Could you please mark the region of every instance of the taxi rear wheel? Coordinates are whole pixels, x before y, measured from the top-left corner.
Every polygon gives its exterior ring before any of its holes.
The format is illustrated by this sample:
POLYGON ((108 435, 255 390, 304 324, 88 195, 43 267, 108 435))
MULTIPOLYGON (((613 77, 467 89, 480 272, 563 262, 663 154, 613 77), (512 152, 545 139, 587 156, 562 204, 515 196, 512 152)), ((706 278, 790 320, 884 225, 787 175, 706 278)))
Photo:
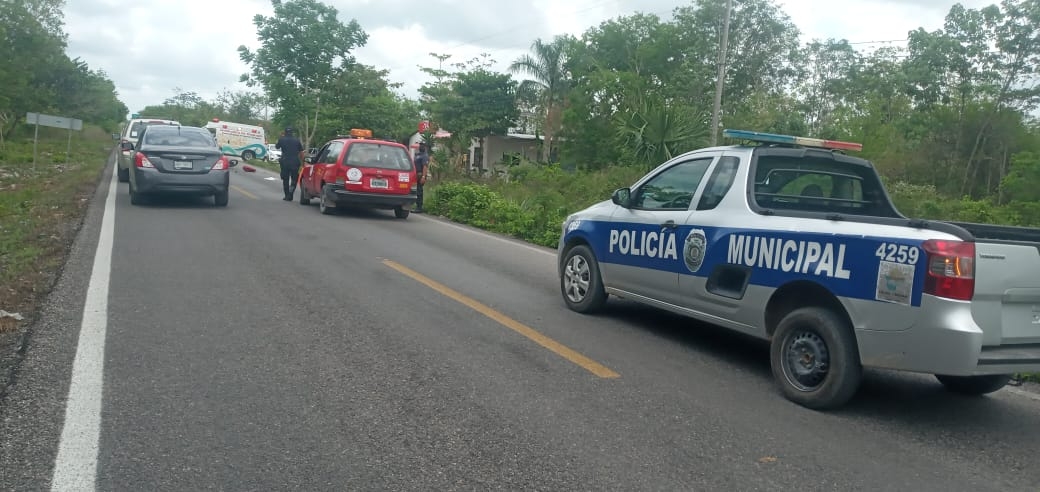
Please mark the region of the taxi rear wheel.
POLYGON ((327 184, 323 185, 321 195, 319 198, 319 210, 321 214, 328 215, 334 214, 336 210, 334 206, 328 202, 327 197, 329 192, 329 188, 327 184))
POLYGON ((299 203, 302 205, 310 205, 310 195, 306 192, 306 187, 301 184, 298 187, 300 191, 299 203))
POLYGON ((592 313, 602 308, 607 298, 602 282, 596 259, 591 250, 585 245, 577 245, 567 251, 560 277, 563 298, 568 307, 572 310, 583 313, 592 313))
POLYGON ((830 309, 819 307, 805 307, 791 311, 781 319, 773 336, 770 351, 771 371, 786 398, 807 408, 823 410, 840 407, 853 397, 860 385, 862 370, 853 330, 843 318, 830 309))
POLYGON ((405 219, 410 215, 410 210, 402 206, 399 206, 394 208, 395 217, 399 219, 405 219))

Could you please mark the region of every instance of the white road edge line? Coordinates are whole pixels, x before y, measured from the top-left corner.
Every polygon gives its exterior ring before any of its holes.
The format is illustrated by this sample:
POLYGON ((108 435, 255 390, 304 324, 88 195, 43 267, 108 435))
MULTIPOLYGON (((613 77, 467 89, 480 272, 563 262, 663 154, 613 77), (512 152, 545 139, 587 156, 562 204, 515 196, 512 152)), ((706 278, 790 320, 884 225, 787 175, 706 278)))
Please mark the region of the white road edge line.
POLYGON ((103 388, 103 372, 105 341, 108 317, 107 311, 113 247, 115 198, 117 190, 116 173, 113 169, 105 204, 93 268, 87 290, 77 348, 73 364, 65 417, 52 479, 51 490, 61 491, 76 490, 95 490, 99 444, 103 388))

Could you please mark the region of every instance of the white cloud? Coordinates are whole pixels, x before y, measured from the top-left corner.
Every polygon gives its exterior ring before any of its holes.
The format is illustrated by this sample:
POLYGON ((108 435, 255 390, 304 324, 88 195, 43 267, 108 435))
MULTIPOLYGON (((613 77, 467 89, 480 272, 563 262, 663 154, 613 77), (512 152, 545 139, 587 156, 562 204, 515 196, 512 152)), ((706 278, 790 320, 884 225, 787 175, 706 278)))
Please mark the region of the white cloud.
MULTIPOLYGON (((92 68, 104 70, 113 80, 122 99, 133 112, 151 104, 160 104, 177 86, 211 100, 222 89, 246 89, 238 80, 249 69, 238 59, 237 46, 258 47, 252 19, 256 14, 271 15, 272 8, 268 0, 153 0, 142 3, 127 3, 120 0, 68 0, 65 13, 70 56, 83 58, 92 68)), ((417 89, 429 78, 417 68, 438 63, 429 52, 452 54, 446 64, 468 60, 484 52, 490 53, 500 71, 528 48, 533 40, 563 33, 577 35, 608 19, 638 11, 668 18, 673 8, 691 3, 673 0, 502 0, 494 2, 483 0, 325 0, 338 8, 344 21, 355 17, 369 36, 368 44, 355 52, 360 62, 391 70, 391 81, 403 83, 402 93, 415 98, 417 89)), ((953 0, 843 0, 840 5, 828 0, 775 0, 803 33, 803 40, 829 37, 859 42, 905 39, 908 32, 919 27, 931 30, 939 28, 953 0)), ((978 8, 993 2, 970 0, 959 2, 970 8, 978 8)))

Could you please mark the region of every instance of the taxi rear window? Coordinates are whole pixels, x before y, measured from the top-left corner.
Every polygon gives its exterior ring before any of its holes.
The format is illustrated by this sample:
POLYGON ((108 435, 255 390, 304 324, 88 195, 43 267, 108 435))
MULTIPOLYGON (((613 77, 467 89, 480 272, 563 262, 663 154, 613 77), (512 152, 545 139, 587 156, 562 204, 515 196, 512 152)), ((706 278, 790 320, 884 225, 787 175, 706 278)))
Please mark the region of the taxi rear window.
POLYGON ((344 164, 350 166, 364 167, 406 171, 412 169, 412 161, 404 148, 386 144, 362 142, 354 142, 349 145, 345 159, 344 164))
POLYGON ((766 155, 758 156, 753 185, 753 197, 758 206, 765 209, 807 212, 825 212, 892 217, 897 216, 885 197, 880 183, 872 169, 866 166, 819 157, 786 155, 766 155))

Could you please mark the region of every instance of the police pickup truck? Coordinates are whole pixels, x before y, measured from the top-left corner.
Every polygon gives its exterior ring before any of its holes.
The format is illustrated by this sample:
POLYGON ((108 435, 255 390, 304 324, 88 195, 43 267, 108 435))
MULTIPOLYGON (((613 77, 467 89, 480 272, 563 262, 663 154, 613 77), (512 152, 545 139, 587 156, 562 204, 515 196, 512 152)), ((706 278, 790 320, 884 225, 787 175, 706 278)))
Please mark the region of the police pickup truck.
POLYGON ((560 285, 564 301, 571 310, 587 314, 601 308, 609 295, 633 300, 768 340, 772 374, 785 397, 808 408, 825 409, 843 406, 859 388, 863 366, 933 374, 949 391, 980 396, 1006 386, 1014 372, 1040 372, 1040 229, 909 219, 896 210, 871 162, 843 152, 862 149, 861 144, 727 129, 723 136, 750 143, 689 151, 660 165, 630 187, 616 190, 611 199, 572 214, 564 221, 558 251, 560 285))

